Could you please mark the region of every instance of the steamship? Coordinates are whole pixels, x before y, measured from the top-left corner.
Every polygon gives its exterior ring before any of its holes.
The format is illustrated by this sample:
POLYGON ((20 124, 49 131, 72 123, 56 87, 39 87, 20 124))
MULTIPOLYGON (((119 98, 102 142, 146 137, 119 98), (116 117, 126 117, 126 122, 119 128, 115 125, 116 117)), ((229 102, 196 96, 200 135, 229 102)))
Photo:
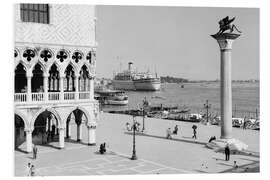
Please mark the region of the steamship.
POLYGON ((115 89, 122 90, 128 90, 147 91, 155 91, 160 90, 161 82, 159 77, 157 77, 157 73, 155 76, 149 72, 135 72, 132 68, 133 63, 129 61, 128 65, 128 69, 116 74, 113 79, 112 83, 115 89))

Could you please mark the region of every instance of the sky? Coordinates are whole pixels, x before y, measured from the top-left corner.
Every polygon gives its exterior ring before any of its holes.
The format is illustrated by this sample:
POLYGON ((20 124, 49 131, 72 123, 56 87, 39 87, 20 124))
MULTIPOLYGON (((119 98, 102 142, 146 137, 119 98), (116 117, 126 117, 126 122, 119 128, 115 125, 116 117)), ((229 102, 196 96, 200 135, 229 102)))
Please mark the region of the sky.
POLYGON ((220 73, 220 52, 218 44, 210 35, 216 33, 219 29, 218 21, 226 16, 237 17, 233 23, 243 34, 233 43, 232 60, 232 79, 236 80, 259 79, 259 8, 224 8, 190 7, 138 6, 97 6, 97 40, 98 44, 97 53, 97 77, 112 78, 114 73, 112 72, 127 69, 128 62, 133 62, 138 71, 156 71, 159 76, 171 76, 193 80, 212 80, 219 79, 220 73))

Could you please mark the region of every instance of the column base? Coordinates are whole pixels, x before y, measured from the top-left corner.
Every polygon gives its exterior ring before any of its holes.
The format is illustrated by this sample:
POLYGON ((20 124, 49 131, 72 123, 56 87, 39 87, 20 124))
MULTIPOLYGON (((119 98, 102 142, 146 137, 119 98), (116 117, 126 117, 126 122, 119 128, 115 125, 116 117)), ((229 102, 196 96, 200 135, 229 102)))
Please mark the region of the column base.
POLYGON ((81 142, 81 139, 77 139, 77 142, 81 142))
POLYGON ((237 139, 231 138, 229 139, 220 139, 214 140, 209 143, 206 144, 207 147, 216 151, 216 152, 220 151, 224 151, 225 148, 227 144, 228 144, 231 151, 234 152, 244 151, 247 150, 248 146, 248 145, 237 139))
POLYGON ((88 143, 88 146, 96 146, 96 143, 88 143))

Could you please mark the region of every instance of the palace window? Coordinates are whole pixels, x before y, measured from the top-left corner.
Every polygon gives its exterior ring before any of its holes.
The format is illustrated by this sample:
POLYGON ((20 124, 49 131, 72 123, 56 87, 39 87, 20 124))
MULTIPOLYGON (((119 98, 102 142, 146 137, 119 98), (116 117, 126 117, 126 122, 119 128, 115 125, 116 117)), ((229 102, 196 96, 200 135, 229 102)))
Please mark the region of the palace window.
POLYGON ((24 22, 29 22, 40 23, 49 24, 49 5, 47 4, 20 4, 21 20, 24 22))

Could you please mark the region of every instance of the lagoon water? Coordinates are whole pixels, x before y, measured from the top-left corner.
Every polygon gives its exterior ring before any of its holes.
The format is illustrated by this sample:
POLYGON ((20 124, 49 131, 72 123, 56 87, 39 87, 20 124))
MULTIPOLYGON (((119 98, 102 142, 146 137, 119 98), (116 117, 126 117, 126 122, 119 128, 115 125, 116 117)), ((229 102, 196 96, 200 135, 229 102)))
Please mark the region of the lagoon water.
MULTIPOLYGON (((103 107, 103 111, 114 110, 119 110, 134 109, 138 108, 142 105, 142 101, 145 96, 152 105, 175 106, 179 106, 180 109, 186 107, 191 110, 190 113, 197 113, 205 111, 204 106, 207 99, 211 105, 210 113, 211 112, 219 114, 220 102, 220 82, 205 82, 203 83, 187 83, 179 85, 174 83, 168 83, 162 84, 160 91, 153 92, 131 91, 126 92, 129 98, 129 104, 126 106, 108 106, 103 107), (180 85, 184 85, 183 89, 180 85)), ((232 94, 233 114, 237 117, 242 117, 246 116, 255 117, 256 113, 256 108, 259 115, 259 103, 260 105, 259 96, 259 83, 236 82, 232 84, 232 94)))

